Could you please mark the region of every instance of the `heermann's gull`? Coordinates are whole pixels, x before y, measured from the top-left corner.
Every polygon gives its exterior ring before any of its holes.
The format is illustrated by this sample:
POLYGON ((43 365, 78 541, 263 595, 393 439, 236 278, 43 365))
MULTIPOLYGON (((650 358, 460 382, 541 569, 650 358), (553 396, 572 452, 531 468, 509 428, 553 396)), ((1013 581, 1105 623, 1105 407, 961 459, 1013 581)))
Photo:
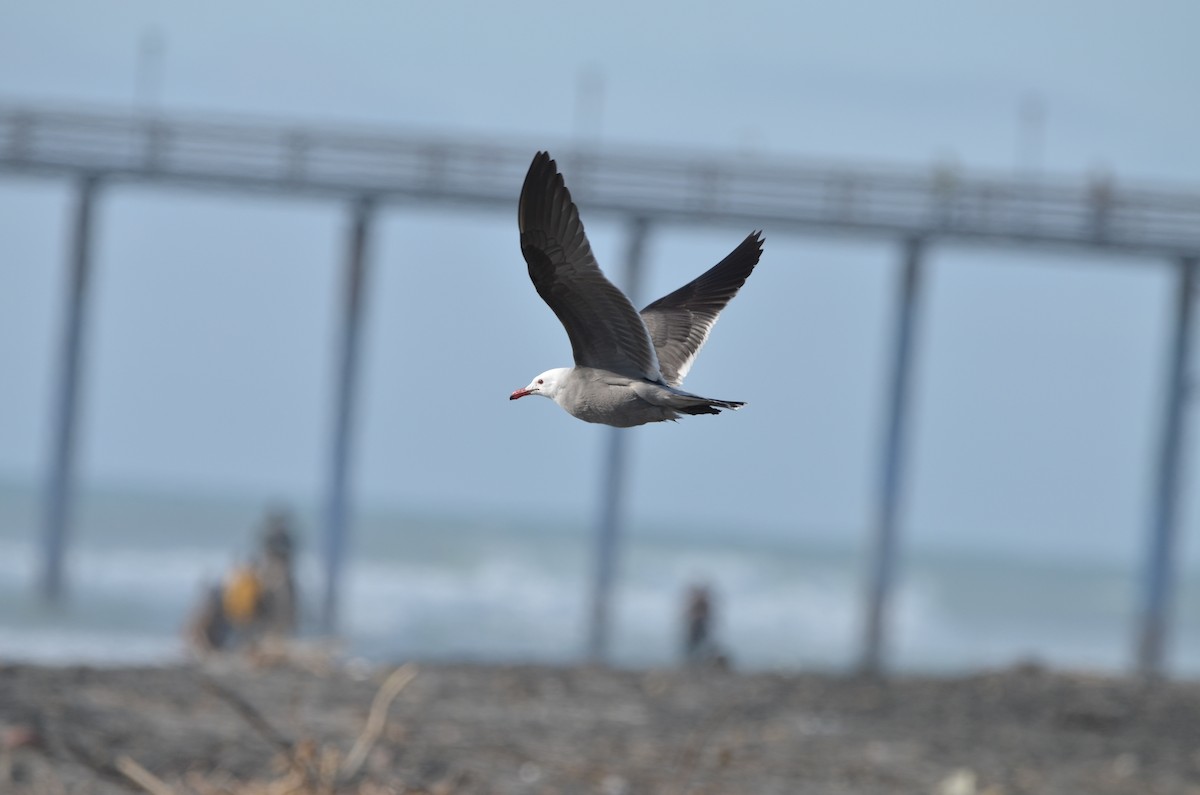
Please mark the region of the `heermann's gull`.
POLYGON ((705 398, 678 389, 719 315, 756 266, 762 252, 762 233, 754 232, 717 265, 687 285, 654 302, 638 313, 625 295, 603 276, 592 253, 580 217, 555 163, 546 152, 539 152, 534 158, 521 191, 518 212, 521 248, 534 286, 565 327, 571 343, 575 367, 550 369, 510 395, 510 401, 530 394, 551 398, 573 416, 586 421, 624 427, 679 418, 683 414, 717 414, 722 409, 739 409, 744 402, 705 398))

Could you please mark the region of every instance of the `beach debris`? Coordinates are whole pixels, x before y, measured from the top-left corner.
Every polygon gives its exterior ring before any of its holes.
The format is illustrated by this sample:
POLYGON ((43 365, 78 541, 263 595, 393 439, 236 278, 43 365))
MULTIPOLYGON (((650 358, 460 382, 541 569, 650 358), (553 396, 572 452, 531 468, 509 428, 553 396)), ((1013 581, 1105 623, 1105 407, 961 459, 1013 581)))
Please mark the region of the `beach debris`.
POLYGON ((806 792, 966 795, 1189 793, 1194 789, 1200 720, 1200 682, 1169 682, 1104 738, 1061 724, 1061 707, 1108 693, 1119 703, 1134 686, 1125 680, 1080 681, 1075 675, 1050 672, 1036 682, 1009 671, 980 677, 895 678, 884 710, 863 710, 859 692, 870 685, 855 677, 810 674, 696 675, 674 670, 647 672, 523 665, 425 664, 406 686, 414 668, 376 668, 369 685, 352 679, 339 667, 327 680, 288 666, 268 670, 224 661, 203 671, 224 686, 218 698, 198 680, 196 668, 93 669, 0 665, 0 738, 8 727, 33 726, 42 742, 12 750, 8 772, 0 746, 0 792, 4 795, 153 795, 262 795, 544 795, 575 792, 595 795, 806 792), (806 729, 802 716, 833 722, 838 730, 827 734, 806 729), (623 715, 640 709, 646 720, 628 721, 623 715))
POLYGON ((1140 768, 1139 758, 1131 752, 1124 752, 1119 754, 1113 759, 1111 767, 1113 774, 1119 778, 1126 779, 1134 777, 1138 772, 1140 768))
POLYGON ((177 795, 176 791, 128 755, 121 755, 114 760, 114 767, 131 781, 151 795, 177 795))
POLYGON ((968 768, 957 768, 944 777, 933 790, 934 795, 977 795, 977 777, 975 772, 968 768))
POLYGON ((600 783, 600 789, 603 795, 627 795, 630 791, 630 786, 627 779, 617 774, 606 774, 600 783))
MULTIPOLYGON (((283 775, 268 785, 258 782, 226 786, 214 791, 247 795, 330 795, 336 793, 360 793, 368 795, 374 791, 374 786, 358 780, 365 763, 386 727, 388 711, 397 696, 417 675, 418 670, 415 664, 407 663, 391 671, 377 690, 363 727, 351 749, 346 754, 334 745, 319 745, 311 739, 292 740, 273 726, 260 711, 234 691, 206 676, 201 676, 205 687, 232 707, 242 719, 280 752, 283 775)), ((154 795, 168 795, 165 791, 146 790, 154 795)))
POLYGON ((358 774, 369 752, 378 740, 385 727, 387 712, 394 700, 405 687, 416 677, 418 670, 414 663, 406 663, 393 671, 385 680, 375 695, 364 727, 352 748, 341 765, 338 775, 339 780, 343 782, 348 781, 358 774))
POLYGON ((272 745, 289 756, 293 754, 295 749, 293 742, 275 728, 256 708, 237 693, 208 676, 200 674, 200 680, 205 688, 228 704, 252 728, 272 745))
POLYGON ((523 784, 530 785, 536 784, 542 777, 542 770, 540 766, 531 761, 525 761, 519 767, 517 773, 518 778, 523 784))
POLYGON ((7 750, 12 750, 20 748, 39 747, 43 742, 43 738, 34 726, 26 724, 19 724, 5 727, 0 732, 0 749, 7 750))

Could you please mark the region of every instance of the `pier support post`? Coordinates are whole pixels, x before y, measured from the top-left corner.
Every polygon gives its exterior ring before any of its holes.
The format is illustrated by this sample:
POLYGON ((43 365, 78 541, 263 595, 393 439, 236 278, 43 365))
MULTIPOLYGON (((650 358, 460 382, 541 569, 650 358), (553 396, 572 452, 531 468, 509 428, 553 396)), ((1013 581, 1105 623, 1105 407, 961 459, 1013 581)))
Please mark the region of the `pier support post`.
MULTIPOLYGON (((624 510, 627 475, 628 448, 630 429, 606 428, 607 439, 600 509, 596 531, 596 567, 591 598, 587 658, 594 663, 603 663, 608 653, 610 635, 612 591, 615 579, 620 540, 625 517, 624 510)), ((634 218, 630 225, 624 272, 624 291, 635 304, 638 299, 645 248, 650 223, 643 218, 634 218)))
POLYGON ((373 202, 364 196, 353 203, 347 254, 336 373, 333 426, 331 442, 328 489, 325 511, 324 534, 324 590, 320 615, 321 629, 326 634, 333 634, 337 627, 341 580, 347 533, 349 509, 348 489, 360 356, 364 282, 367 277, 367 247, 370 223, 373 215, 373 202))
POLYGON ((87 174, 79 183, 74 216, 56 387, 52 446, 44 499, 43 563, 40 586, 43 598, 50 602, 60 602, 64 594, 64 561, 72 517, 75 486, 76 439, 78 422, 78 395, 81 381, 83 332, 86 320, 93 242, 93 215, 99 179, 87 174))
POLYGON ((902 268, 897 296, 890 379, 876 508, 873 545, 870 551, 870 563, 866 610, 864 643, 860 667, 861 673, 874 676, 883 673, 890 600, 893 592, 898 544, 897 538, 907 429, 907 420, 916 318, 919 306, 923 242, 918 237, 904 241, 902 268))
POLYGON ((1173 332, 1169 353, 1151 525, 1151 532, 1143 584, 1143 600, 1136 655, 1138 673, 1146 677, 1161 676, 1164 665, 1164 652, 1169 628, 1175 569, 1172 558, 1175 552, 1182 476, 1182 455, 1187 436, 1187 402, 1189 390, 1188 368, 1191 360, 1194 307, 1197 297, 1197 258, 1193 256, 1179 260, 1173 332))

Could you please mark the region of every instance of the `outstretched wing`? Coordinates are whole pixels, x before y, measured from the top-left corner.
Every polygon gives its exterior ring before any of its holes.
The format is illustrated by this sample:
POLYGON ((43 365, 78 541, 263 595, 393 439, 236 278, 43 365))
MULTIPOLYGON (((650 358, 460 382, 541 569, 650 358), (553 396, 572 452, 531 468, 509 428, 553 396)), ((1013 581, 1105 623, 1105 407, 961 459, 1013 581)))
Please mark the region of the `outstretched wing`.
POLYGON ((648 305, 640 312, 656 351, 663 380, 669 385, 678 387, 687 374, 722 310, 735 295, 753 270, 761 257, 763 240, 760 232, 754 232, 718 264, 688 284, 648 305))
POLYGON ((660 377, 658 361, 645 324, 627 297, 603 275, 593 256, 579 215, 555 163, 546 152, 539 152, 534 158, 521 191, 518 213, 521 249, 535 288, 563 324, 570 340, 576 365, 604 369, 632 377, 657 381, 660 377))

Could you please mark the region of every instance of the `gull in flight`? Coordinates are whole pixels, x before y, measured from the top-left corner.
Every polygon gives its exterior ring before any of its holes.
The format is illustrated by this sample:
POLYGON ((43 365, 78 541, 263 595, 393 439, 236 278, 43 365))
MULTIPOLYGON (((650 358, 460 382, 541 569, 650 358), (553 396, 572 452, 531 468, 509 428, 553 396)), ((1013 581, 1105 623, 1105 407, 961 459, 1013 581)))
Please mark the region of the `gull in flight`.
POLYGON ((681 385, 722 310, 741 287, 760 259, 763 240, 760 232, 752 233, 719 263, 694 280, 637 312, 628 298, 603 275, 593 255, 575 204, 553 159, 543 151, 534 157, 521 192, 518 210, 521 249, 536 290, 563 324, 571 343, 575 366, 547 370, 510 395, 510 401, 532 394, 550 398, 578 419, 622 428, 742 407, 744 402, 706 398, 681 390, 681 385))

